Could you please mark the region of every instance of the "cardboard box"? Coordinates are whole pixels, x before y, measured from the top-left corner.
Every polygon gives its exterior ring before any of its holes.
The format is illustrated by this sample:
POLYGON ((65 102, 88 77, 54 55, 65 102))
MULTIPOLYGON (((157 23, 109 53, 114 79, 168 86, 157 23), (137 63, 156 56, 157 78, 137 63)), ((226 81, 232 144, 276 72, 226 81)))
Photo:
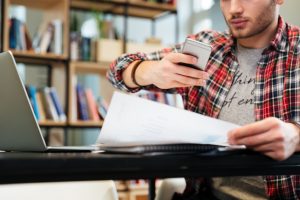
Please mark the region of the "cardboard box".
POLYGON ((127 51, 125 52, 130 53, 134 53, 138 52, 149 53, 160 50, 166 47, 160 44, 148 43, 136 43, 128 42, 127 45, 127 51))
POLYGON ((101 39, 97 41, 97 61, 100 62, 111 62, 116 59, 121 55, 122 55, 122 40, 103 39, 101 39))

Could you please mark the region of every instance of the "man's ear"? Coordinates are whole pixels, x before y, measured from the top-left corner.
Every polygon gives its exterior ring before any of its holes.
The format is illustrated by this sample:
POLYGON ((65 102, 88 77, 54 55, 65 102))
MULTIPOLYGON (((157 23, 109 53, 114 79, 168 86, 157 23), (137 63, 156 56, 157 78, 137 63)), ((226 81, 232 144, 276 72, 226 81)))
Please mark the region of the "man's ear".
POLYGON ((278 5, 282 5, 284 2, 284 0, 275 0, 275 3, 278 5))

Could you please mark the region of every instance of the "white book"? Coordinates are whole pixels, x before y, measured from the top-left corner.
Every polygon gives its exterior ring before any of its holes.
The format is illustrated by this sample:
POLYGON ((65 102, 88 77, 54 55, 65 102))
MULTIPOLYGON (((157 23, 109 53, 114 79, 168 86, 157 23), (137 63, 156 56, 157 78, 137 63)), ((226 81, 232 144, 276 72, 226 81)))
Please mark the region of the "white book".
POLYGON ((46 30, 45 31, 42 36, 40 46, 40 53, 47 53, 49 47, 50 47, 53 35, 53 30, 54 32, 53 28, 54 29, 52 24, 50 23, 49 23, 46 30))
POLYGON ((71 103, 72 115, 70 117, 71 121, 76 121, 78 120, 77 107, 77 93, 76 89, 77 81, 77 76, 70 77, 72 78, 72 87, 71 89, 73 90, 72 95, 70 98, 71 98, 71 103))
POLYGON ((50 114, 51 114, 51 118, 55 121, 60 121, 59 118, 59 116, 56 110, 53 100, 51 98, 50 92, 50 88, 46 87, 45 86, 44 91, 46 96, 47 106, 49 106, 50 114))
POLYGON ((62 21, 60 19, 56 19, 52 21, 53 27, 54 25, 54 29, 53 46, 53 53, 60 55, 63 54, 63 47, 62 43, 63 31, 63 26, 62 28, 63 24, 62 21))

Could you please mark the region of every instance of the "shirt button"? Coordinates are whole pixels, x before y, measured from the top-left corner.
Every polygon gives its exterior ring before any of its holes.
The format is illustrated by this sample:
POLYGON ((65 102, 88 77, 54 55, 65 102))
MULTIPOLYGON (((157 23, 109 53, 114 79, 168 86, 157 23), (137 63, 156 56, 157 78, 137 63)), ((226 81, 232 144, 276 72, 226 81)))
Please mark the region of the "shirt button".
POLYGON ((227 81, 230 82, 232 81, 232 75, 228 75, 227 81))

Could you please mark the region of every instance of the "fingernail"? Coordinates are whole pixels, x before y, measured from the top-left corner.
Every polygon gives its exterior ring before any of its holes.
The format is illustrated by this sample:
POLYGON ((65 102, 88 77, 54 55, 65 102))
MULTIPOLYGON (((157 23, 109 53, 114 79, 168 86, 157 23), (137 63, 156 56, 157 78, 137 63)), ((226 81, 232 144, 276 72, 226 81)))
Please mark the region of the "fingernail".
POLYGON ((198 61, 198 59, 197 58, 193 58, 193 62, 195 65, 198 61))

